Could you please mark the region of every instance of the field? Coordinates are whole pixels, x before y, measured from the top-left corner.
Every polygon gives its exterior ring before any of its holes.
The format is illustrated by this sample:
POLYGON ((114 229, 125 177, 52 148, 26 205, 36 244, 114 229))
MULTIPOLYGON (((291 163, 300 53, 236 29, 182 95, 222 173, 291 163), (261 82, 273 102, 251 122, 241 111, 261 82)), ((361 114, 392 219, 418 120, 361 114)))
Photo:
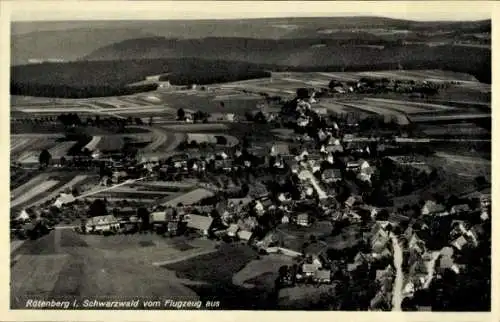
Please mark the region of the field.
POLYGON ((17 187, 12 187, 10 194, 11 196, 10 208, 17 209, 30 207, 38 205, 56 198, 62 192, 67 192, 72 188, 81 186, 94 179, 93 176, 79 173, 61 173, 56 172, 52 173, 43 173, 39 174, 23 184, 17 187))
POLYGON ((191 132, 212 131, 224 131, 229 129, 227 128, 229 128, 227 124, 217 123, 209 123, 207 124, 203 123, 200 123, 196 124, 180 124, 164 125, 161 127, 167 130, 182 132, 191 132))
POLYGON ((482 128, 473 123, 460 123, 456 124, 447 124, 437 125, 423 124, 419 125, 419 129, 425 134, 431 136, 437 137, 441 136, 450 137, 464 137, 469 138, 482 137, 486 138, 491 137, 491 133, 485 129, 482 128))
POLYGON ((166 265, 165 268, 175 271, 180 278, 183 278, 211 283, 226 282, 231 281, 233 275, 239 271, 251 260, 256 258, 256 253, 250 247, 236 244, 222 244, 217 252, 209 255, 204 255, 188 260, 174 264, 166 265))
POLYGON ((210 197, 214 195, 214 193, 208 190, 202 188, 198 188, 189 192, 167 201, 164 205, 165 206, 171 206, 176 207, 180 202, 184 205, 190 205, 195 203, 207 197, 210 197))
POLYGON ((155 235, 104 236, 78 235, 70 230, 55 230, 48 235, 34 241, 26 240, 12 255, 18 259, 11 270, 11 296, 13 308, 21 307, 22 303, 15 297, 27 297, 42 298, 70 296, 79 299, 88 297, 105 295, 118 298, 146 297, 151 298, 168 297, 174 299, 181 297, 197 298, 197 294, 185 286, 198 284, 186 279, 177 278, 174 272, 153 266, 152 263, 166 258, 183 257, 194 249, 213 249, 213 243, 206 241, 175 239, 164 239, 155 235), (187 247, 180 247, 181 244, 189 245, 189 250, 183 251, 187 247))
POLYGON ((279 268, 283 265, 290 265, 294 263, 293 259, 289 256, 278 254, 270 254, 258 259, 256 259, 250 262, 242 269, 233 275, 232 282, 237 285, 247 288, 262 287, 269 289, 273 289, 275 280, 278 276, 279 268))
POLYGON ((316 237, 327 236, 332 233, 332 226, 330 222, 324 221, 315 222, 315 223, 309 227, 299 227, 294 225, 286 224, 280 225, 277 230, 283 238, 284 247, 296 251, 300 251, 304 242, 308 241, 311 235, 315 235, 316 237))
MULTIPOLYGON (((48 149, 48 150, 53 160, 57 160, 64 156, 66 156, 68 152, 77 142, 75 141, 65 141, 58 144, 48 149)), ((32 150, 22 153, 16 161, 21 163, 25 163, 29 164, 38 163, 38 159, 42 148, 40 146, 36 146, 36 150, 32 150)))
POLYGON ((40 194, 50 189, 56 185, 59 181, 53 180, 48 180, 41 183, 30 189, 25 193, 21 196, 12 200, 10 204, 11 207, 14 208, 21 204, 25 203, 26 202, 40 194))

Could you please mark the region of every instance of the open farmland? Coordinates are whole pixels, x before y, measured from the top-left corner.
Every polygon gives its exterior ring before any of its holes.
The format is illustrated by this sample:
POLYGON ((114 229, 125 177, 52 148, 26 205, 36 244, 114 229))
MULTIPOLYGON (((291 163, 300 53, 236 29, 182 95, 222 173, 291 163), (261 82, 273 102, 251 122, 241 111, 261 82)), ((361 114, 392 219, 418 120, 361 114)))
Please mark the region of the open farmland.
POLYGON ((11 135, 10 138, 11 143, 10 150, 11 158, 16 156, 24 151, 28 150, 28 151, 34 148, 38 149, 49 148, 55 144, 56 137, 34 136, 27 136, 23 135, 21 136, 15 135, 11 135))
POLYGON ((423 124, 419 125, 419 129, 425 134, 431 136, 448 136, 455 137, 455 136, 472 138, 477 137, 491 137, 491 133, 487 130, 480 127, 473 123, 460 123, 456 124, 439 124, 441 125, 423 124))
POLYGON ((387 108, 392 108, 392 109, 408 113, 420 113, 428 111, 436 112, 437 111, 448 111, 456 109, 451 106, 421 102, 407 101, 389 99, 377 98, 365 98, 364 100, 368 101, 376 106, 387 106, 387 108))
MULTIPOLYGON (((248 109, 254 109, 258 103, 263 102, 262 98, 255 96, 249 96, 241 97, 235 96, 225 99, 217 94, 217 91, 213 92, 196 91, 194 92, 188 91, 172 92, 166 91, 158 91, 153 94, 159 99, 158 104, 166 105, 176 113, 179 108, 186 110, 200 111, 208 113, 217 113, 221 112, 228 113, 234 113, 242 116, 248 109), (221 105, 222 102, 224 106, 221 105)), ((222 91, 222 95, 227 95, 227 91, 222 91)))
MULTIPOLYGON (((27 241, 17 249, 18 259, 12 268, 11 277, 12 308, 16 308, 24 306, 17 298, 29 296, 46 299, 56 294, 60 296, 70 296, 80 299, 106 295, 118 298, 135 298, 139 297, 158 298, 167 296, 173 299, 187 298, 196 300, 197 294, 189 289, 189 285, 197 285, 196 282, 176 277, 174 272, 151 265, 153 262, 160 261, 169 256, 183 257, 186 252, 179 249, 175 243, 152 235, 107 236, 77 235, 73 230, 54 230, 48 235, 34 241, 27 241), (40 255, 40 249, 45 251, 40 255), (130 281, 124 284, 124 280, 130 281)), ((186 243, 197 249, 214 247, 212 242, 203 244, 187 241, 186 243)))
POLYGON ((224 131, 229 129, 228 125, 227 124, 219 123, 199 123, 195 124, 180 124, 162 125, 162 128, 166 129, 166 130, 182 132, 191 132, 220 131, 224 131))
POLYGON ((76 176, 62 186, 61 186, 56 189, 52 191, 47 195, 33 203, 30 204, 26 207, 32 207, 38 205, 56 198, 63 192, 70 192, 72 188, 82 184, 89 177, 86 175, 76 175, 76 176))
POLYGON ((374 114, 389 116, 397 118, 398 124, 408 124, 408 120, 404 112, 396 111, 391 109, 374 106, 372 104, 362 101, 339 101, 339 104, 341 104, 351 108, 358 109, 362 111, 374 114))
MULTIPOLYGON (((340 114, 351 113, 355 111, 357 111, 357 109, 346 106, 337 102, 337 100, 329 99, 321 99, 318 103, 319 106, 324 107, 331 113, 340 114)), ((364 113, 367 115, 373 113, 364 113)))
POLYGON ((13 208, 30 200, 40 194, 47 191, 48 190, 55 186, 59 181, 55 180, 47 180, 33 187, 29 190, 20 196, 12 200, 10 205, 12 209, 13 208))
POLYGON ((21 185, 17 187, 16 187, 10 191, 11 199, 15 199, 19 197, 34 187, 38 185, 44 181, 48 179, 48 174, 44 173, 36 176, 32 178, 28 181, 21 185))

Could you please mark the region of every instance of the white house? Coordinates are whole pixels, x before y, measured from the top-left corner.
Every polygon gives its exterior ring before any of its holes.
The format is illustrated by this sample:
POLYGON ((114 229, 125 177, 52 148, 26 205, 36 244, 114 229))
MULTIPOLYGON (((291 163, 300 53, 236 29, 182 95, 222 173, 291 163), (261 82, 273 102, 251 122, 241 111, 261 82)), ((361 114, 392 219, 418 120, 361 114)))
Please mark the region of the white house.
POLYGON ((87 231, 92 231, 99 232, 110 231, 116 229, 116 230, 120 228, 120 226, 119 222, 115 216, 111 215, 108 215, 104 216, 98 216, 92 217, 88 219, 85 226, 87 231))

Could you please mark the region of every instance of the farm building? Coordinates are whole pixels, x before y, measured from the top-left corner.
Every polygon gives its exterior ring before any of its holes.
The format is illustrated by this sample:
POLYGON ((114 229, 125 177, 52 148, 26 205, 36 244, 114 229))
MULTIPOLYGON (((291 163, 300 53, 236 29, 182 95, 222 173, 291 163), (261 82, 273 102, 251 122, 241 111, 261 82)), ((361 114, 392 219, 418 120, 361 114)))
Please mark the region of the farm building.
POLYGON ((303 213, 298 215, 297 216, 297 224, 301 226, 309 226, 310 224, 310 219, 308 214, 307 213, 303 213))
POLYGON ((446 209, 443 205, 437 204, 435 201, 429 200, 425 202, 425 203, 421 210, 422 215, 442 215, 446 213, 446 209))
POLYGON ((109 231, 120 228, 120 226, 119 222, 115 216, 111 215, 108 215, 104 216, 98 216, 89 218, 86 223, 86 230, 89 231, 94 231, 99 232, 109 231))
POLYGON ((236 117, 234 113, 213 113, 209 116, 208 121, 209 122, 234 122, 236 121, 236 117))
POLYGON ((288 144, 284 143, 275 143, 271 148, 270 154, 273 155, 289 155, 290 153, 288 144))
POLYGON ((338 169, 326 169, 322 174, 322 180, 327 183, 337 182, 338 181, 342 180, 342 174, 340 170, 338 169))
POLYGON ((211 227, 212 229, 213 218, 211 217, 198 215, 190 214, 188 215, 187 226, 188 228, 196 230, 200 232, 204 235, 206 236, 209 234, 211 227))

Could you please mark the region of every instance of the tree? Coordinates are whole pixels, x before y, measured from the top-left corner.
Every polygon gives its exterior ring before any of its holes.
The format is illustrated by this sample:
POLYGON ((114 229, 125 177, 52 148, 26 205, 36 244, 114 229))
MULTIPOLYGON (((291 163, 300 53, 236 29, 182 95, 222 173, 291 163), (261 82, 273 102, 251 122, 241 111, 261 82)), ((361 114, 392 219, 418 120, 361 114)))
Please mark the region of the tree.
POLYGON ((89 217, 102 216, 108 215, 106 204, 106 202, 104 200, 100 199, 96 199, 90 206, 88 212, 89 217))
POLYGON ((52 157, 50 153, 47 149, 43 149, 45 150, 42 150, 39 156, 39 160, 40 166, 45 167, 47 167, 48 166, 50 162, 52 157))
POLYGON ((475 181, 477 189, 480 190, 484 188, 488 183, 485 177, 483 176, 479 176, 475 178, 475 181))
POLYGON ((306 88, 298 88, 296 91, 297 98, 302 99, 304 99, 309 97, 309 90, 306 88))
POLYGON ((148 210, 146 208, 142 207, 140 207, 139 209, 138 207, 137 214, 138 218, 140 218, 142 223, 141 225, 141 229, 142 231, 146 231, 149 230, 150 223, 150 219, 148 210))
POLYGON ((184 120, 185 116, 185 111, 181 108, 180 107, 177 111, 177 116, 178 120, 184 120))

